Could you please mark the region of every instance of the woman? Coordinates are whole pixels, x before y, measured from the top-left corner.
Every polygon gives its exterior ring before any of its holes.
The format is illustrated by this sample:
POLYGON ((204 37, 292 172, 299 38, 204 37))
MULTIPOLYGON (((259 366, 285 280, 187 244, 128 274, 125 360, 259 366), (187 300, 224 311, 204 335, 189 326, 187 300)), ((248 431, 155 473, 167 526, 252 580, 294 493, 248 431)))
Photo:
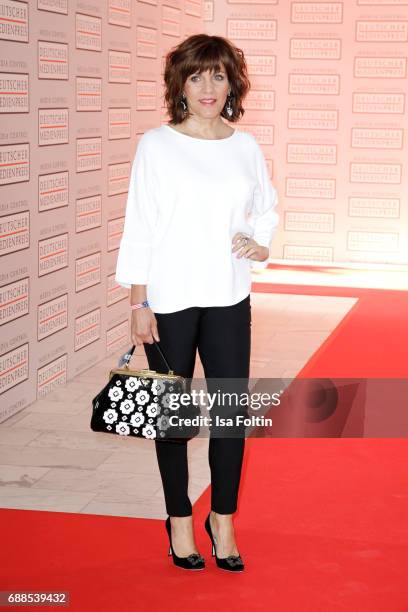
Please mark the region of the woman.
MULTIPOLYGON (((279 218, 276 212, 277 194, 269 178, 265 158, 255 138, 249 133, 231 127, 222 118, 234 123, 243 115, 242 101, 250 87, 244 55, 225 38, 200 34, 190 36, 167 55, 164 75, 166 104, 171 119, 169 123, 146 131, 140 138, 132 168, 123 234, 118 255, 116 279, 119 284, 131 288, 132 319, 131 334, 133 344, 143 344, 150 369, 166 372, 154 341, 158 341, 175 373, 191 380, 198 348, 207 383, 216 378, 247 380, 249 375, 251 324, 251 268, 265 268, 268 263, 270 243, 279 218)), ((209 462, 211 474, 211 511, 204 525, 211 539, 218 568, 240 572, 245 568, 237 547, 232 518, 236 510, 245 438, 209 436, 209 462)), ((191 503, 188 496, 187 439, 176 444, 156 439, 155 444, 168 515, 166 522, 174 564, 187 569, 202 569, 205 564, 195 545, 191 503)))

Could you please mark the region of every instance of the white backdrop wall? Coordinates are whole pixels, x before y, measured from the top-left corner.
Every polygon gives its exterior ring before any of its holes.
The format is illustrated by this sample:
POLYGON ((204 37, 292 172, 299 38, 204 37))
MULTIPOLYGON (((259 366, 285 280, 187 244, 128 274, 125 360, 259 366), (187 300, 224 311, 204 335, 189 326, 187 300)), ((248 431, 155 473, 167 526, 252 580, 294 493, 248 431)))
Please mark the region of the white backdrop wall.
POLYGON ((246 112, 241 122, 242 128, 252 132, 263 146, 280 198, 281 226, 272 247, 272 257, 327 265, 346 262, 391 264, 408 262, 408 254, 407 99, 408 0, 349 0, 342 2, 262 0, 252 3, 239 0, 215 0, 205 2, 206 31, 211 34, 222 33, 244 49, 249 65, 252 88, 245 104, 246 112))
POLYGON ((0 0, 0 222, 1 226, 0 321, 0 422, 129 342, 128 291, 114 283, 114 272, 124 217, 130 165, 141 133, 167 120, 162 97, 163 59, 168 50, 193 32, 225 35, 245 51, 252 88, 245 102, 246 114, 238 127, 253 132, 265 152, 272 179, 279 192, 281 224, 271 251, 272 257, 327 265, 351 262, 404 263, 408 262, 406 106, 407 80, 408 0, 354 0, 347 2, 204 0, 107 0, 88 2, 65 0, 0 0))

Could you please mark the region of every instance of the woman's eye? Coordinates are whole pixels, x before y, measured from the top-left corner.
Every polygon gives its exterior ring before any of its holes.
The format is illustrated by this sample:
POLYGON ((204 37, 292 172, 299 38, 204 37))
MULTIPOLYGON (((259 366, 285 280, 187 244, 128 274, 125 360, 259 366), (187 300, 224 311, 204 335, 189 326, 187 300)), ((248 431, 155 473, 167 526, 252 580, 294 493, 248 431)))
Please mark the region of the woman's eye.
MULTIPOLYGON (((222 74, 217 74, 216 76, 217 78, 220 77, 218 80, 222 80, 224 79, 224 75, 222 74)), ((195 79, 199 78, 199 75, 193 75, 191 78, 191 79, 194 83, 195 79)))

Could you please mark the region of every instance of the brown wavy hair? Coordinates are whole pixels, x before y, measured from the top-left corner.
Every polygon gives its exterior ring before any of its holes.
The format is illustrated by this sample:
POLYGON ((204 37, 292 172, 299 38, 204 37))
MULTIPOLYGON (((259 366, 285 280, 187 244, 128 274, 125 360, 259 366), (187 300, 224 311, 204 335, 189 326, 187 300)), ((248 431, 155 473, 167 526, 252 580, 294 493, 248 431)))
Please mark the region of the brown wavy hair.
POLYGON ((223 37, 204 34, 197 34, 189 37, 183 41, 166 55, 164 73, 165 92, 164 97, 171 124, 179 124, 190 115, 189 110, 185 112, 180 104, 184 85, 187 78, 194 73, 199 73, 207 71, 220 71, 223 65, 226 71, 231 91, 231 105, 233 112, 229 118, 225 106, 220 115, 232 123, 238 121, 245 113, 242 102, 251 87, 247 72, 247 64, 242 50, 232 45, 230 41, 223 37))

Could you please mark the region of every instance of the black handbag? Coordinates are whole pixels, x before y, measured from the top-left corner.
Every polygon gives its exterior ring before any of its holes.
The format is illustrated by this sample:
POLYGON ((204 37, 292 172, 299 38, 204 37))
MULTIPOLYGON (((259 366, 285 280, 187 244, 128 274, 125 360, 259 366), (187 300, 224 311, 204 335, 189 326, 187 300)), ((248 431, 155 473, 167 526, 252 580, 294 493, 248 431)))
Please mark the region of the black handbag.
POLYGON ((200 427, 198 418, 201 414, 200 407, 190 401, 187 405, 180 401, 180 394, 188 392, 186 379, 182 376, 173 373, 158 343, 154 341, 169 372, 164 374, 149 369, 133 370, 129 368, 129 361, 135 349, 135 344, 126 355, 124 367, 113 368, 110 372, 108 382, 92 401, 92 414, 90 426, 93 431, 171 442, 182 442, 198 435, 200 427), (195 424, 190 423, 192 419, 196 419, 195 424))

